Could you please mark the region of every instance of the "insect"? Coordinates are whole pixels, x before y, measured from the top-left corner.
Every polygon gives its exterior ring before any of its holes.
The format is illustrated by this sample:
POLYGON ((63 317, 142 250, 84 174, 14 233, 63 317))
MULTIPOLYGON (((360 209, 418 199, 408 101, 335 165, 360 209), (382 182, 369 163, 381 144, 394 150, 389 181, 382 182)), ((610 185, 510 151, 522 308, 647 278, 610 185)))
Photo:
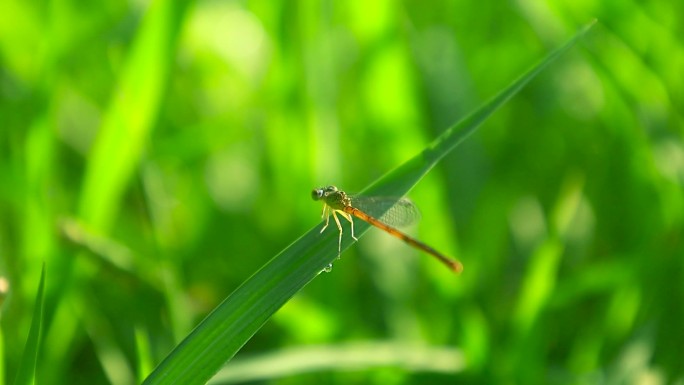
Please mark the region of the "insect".
POLYGON ((406 199, 355 196, 346 194, 333 185, 312 190, 312 196, 314 200, 323 202, 322 216, 325 220, 325 224, 321 230, 321 234, 328 227, 331 214, 339 230, 338 247, 338 257, 341 252, 342 228, 338 214, 351 223, 351 235, 354 240, 358 240, 354 234, 354 226, 353 217, 360 219, 400 239, 409 245, 422 251, 436 258, 454 272, 459 274, 463 269, 462 264, 448 257, 422 242, 396 229, 393 225, 399 226, 409 224, 419 217, 418 210, 410 200, 406 199), (384 212, 379 219, 367 213, 369 211, 384 212))

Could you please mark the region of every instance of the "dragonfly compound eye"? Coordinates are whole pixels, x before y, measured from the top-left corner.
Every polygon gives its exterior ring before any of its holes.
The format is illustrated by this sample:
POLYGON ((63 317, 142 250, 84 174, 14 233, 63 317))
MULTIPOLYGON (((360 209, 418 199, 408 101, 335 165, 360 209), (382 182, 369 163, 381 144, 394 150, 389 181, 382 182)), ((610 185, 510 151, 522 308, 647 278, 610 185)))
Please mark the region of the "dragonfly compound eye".
POLYGON ((311 195, 313 199, 314 200, 320 200, 323 196, 323 190, 321 189, 313 189, 311 195))

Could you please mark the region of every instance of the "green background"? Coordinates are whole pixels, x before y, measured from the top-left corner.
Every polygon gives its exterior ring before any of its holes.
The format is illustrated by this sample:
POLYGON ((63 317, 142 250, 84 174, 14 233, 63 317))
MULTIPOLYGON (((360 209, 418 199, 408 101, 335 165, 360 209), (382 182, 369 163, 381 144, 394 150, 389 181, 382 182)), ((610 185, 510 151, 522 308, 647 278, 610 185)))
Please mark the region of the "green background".
POLYGON ((47 264, 45 319, 37 371, 38 382, 51 384, 138 383, 213 308, 277 253, 320 222, 320 204, 311 200, 310 189, 331 183, 353 193, 422 150, 437 135, 488 99, 594 18, 600 20, 582 42, 545 71, 451 154, 410 193, 424 215, 420 225, 407 231, 464 263, 465 271, 456 278, 439 263, 374 229, 275 314, 218 377, 222 379, 282 384, 605 383, 668 383, 684 380, 684 140, 684 91, 683 6, 677 2, 583 1, 534 2, 307 1, 85 2, 0 2, 0 287, 3 291, 0 381, 13 382, 26 344, 42 262, 47 264))

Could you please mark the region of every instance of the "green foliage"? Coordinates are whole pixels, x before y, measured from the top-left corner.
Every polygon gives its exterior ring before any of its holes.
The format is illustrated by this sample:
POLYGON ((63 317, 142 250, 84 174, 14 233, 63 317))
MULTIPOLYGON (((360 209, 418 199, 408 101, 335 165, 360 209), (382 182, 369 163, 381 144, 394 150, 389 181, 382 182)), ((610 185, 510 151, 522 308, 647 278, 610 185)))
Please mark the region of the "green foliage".
POLYGON ((21 361, 14 384, 16 385, 33 384, 35 380, 37 361, 40 349, 40 338, 43 319, 45 276, 45 266, 43 266, 35 302, 35 307, 27 340, 25 349, 23 353, 21 361))
MULTIPOLYGON (((640 4, 618 1, 545 4, 529 2, 297 2, 254 1, 35 3, 12 0, 0 2, 0 279, 2 296, 0 384, 20 377, 43 261, 47 262, 42 348, 36 370, 38 383, 140 383, 187 336, 207 329, 201 320, 219 315, 221 334, 213 334, 217 350, 235 344, 214 359, 211 372, 236 351, 240 351, 213 382, 263 381, 280 384, 509 383, 676 382, 684 377, 681 360, 684 289, 684 202, 683 79, 684 57, 679 2, 640 4), (423 211, 417 237, 464 262, 465 272, 456 278, 439 264, 374 229, 355 244, 345 239, 346 250, 330 274, 314 275, 336 255, 335 231, 318 236, 320 205, 310 199, 310 189, 331 183, 354 193, 427 148, 446 153, 430 143, 530 66, 595 17, 600 21, 585 39, 524 88, 416 185, 410 196, 423 211), (244 305, 266 298, 254 312, 231 313, 220 303, 232 293, 248 293, 244 305)), ((410 178, 373 185, 393 195, 407 191, 425 171, 410 178)))
MULTIPOLYGON (((316 226, 280 253, 241 286, 194 329, 146 380, 145 384, 181 383, 185 384, 204 383, 216 373, 224 363, 231 359, 263 324, 295 294, 325 269, 329 269, 337 256, 334 245, 337 237, 334 231, 330 231, 323 237, 316 226)), ((557 57, 568 49, 583 33, 576 37, 467 118, 445 131, 436 141, 420 154, 380 179, 365 191, 370 195, 399 197, 404 195, 430 170, 488 117, 557 57)), ((362 222, 356 225, 358 237, 368 230, 369 225, 362 222)), ((348 237, 344 245, 345 250, 352 243, 348 237)))

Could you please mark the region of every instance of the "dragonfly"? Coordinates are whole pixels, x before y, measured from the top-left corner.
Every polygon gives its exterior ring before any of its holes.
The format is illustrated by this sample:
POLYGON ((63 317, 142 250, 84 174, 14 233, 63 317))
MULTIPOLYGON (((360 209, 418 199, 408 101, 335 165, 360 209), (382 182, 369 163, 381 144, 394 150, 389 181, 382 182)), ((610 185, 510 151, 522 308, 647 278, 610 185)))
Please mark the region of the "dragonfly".
POLYGON ((403 241, 409 245, 434 257, 455 273, 459 273, 464 269, 461 263, 448 257, 422 242, 396 229, 393 225, 398 226, 407 225, 418 219, 419 213, 413 202, 406 198, 395 198, 373 197, 350 195, 330 184, 330 186, 318 188, 312 191, 313 200, 323 202, 322 216, 325 220, 325 224, 320 231, 320 234, 328 227, 330 216, 332 216, 339 230, 338 245, 338 258, 340 255, 343 230, 338 215, 350 222, 352 239, 359 241, 354 234, 354 225, 353 216, 368 223, 403 241), (383 214, 377 218, 368 213, 377 212, 383 214))

